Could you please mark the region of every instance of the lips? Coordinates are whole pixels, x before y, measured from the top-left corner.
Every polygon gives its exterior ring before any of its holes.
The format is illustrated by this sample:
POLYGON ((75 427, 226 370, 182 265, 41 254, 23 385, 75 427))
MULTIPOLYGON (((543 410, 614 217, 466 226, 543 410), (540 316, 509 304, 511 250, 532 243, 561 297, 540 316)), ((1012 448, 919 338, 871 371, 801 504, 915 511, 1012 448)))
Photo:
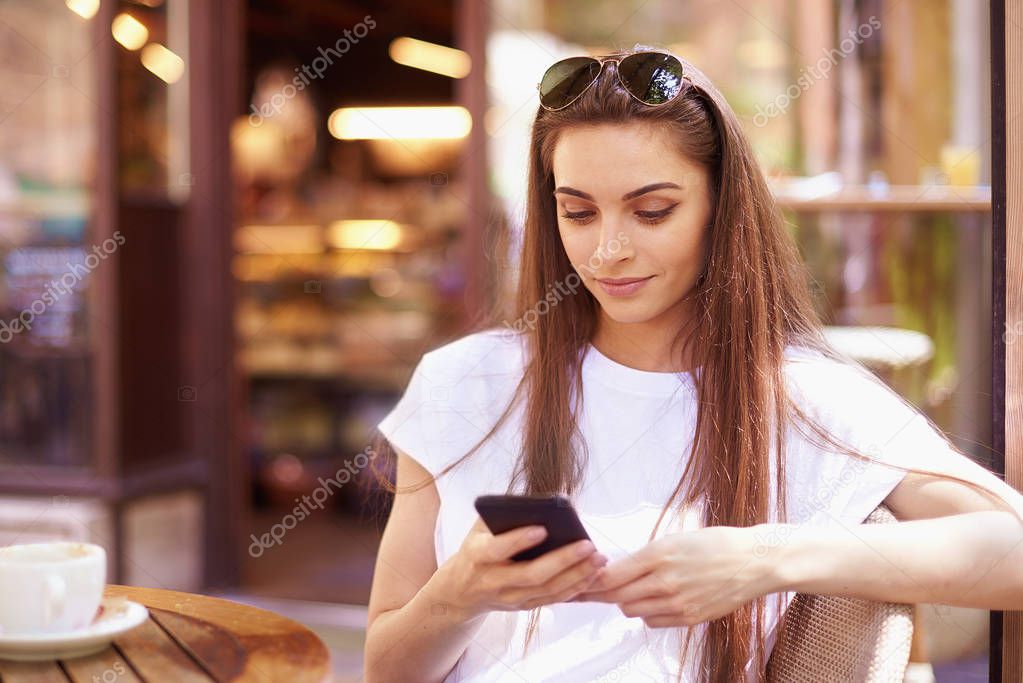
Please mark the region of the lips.
POLYGON ((600 282, 611 285, 625 285, 644 280, 649 279, 650 275, 646 277, 626 278, 602 278, 597 280, 600 282))
POLYGON ((627 296, 636 292, 644 286, 653 276, 639 278, 614 278, 598 279, 597 281, 600 286, 608 295, 615 296, 627 296))

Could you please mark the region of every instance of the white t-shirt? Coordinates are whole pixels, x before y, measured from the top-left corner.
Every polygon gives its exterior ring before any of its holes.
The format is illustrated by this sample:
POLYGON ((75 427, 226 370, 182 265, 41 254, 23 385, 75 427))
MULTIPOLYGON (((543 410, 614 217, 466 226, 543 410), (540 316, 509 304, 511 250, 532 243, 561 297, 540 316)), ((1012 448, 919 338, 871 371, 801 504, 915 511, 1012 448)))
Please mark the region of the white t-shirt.
MULTIPOLYGON (((642 371, 615 362, 590 345, 583 362, 583 408, 578 423, 589 452, 584 479, 572 502, 597 549, 613 562, 646 544, 659 514, 681 476, 694 433, 696 412, 693 374, 642 371)), ((641 618, 626 618, 616 605, 601 603, 562 603, 543 607, 527 653, 522 654, 529 611, 489 613, 446 681, 672 681, 679 665, 680 628, 647 628, 641 618)), ((469 451, 496 423, 524 372, 522 337, 509 331, 489 330, 464 337, 423 355, 399 404, 377 425, 388 440, 434 474, 469 451)), ((790 348, 785 368, 787 388, 796 402, 840 439, 885 462, 935 469, 950 458, 961 458, 925 420, 864 370, 790 348)), ((791 426, 787 432, 786 487, 790 523, 858 525, 890 493, 905 473, 819 448, 791 426)), ((438 567, 456 552, 477 517, 473 500, 479 495, 505 492, 519 452, 523 409, 520 404, 496 435, 472 456, 436 481, 440 506, 434 537, 438 567)), ((679 531, 678 516, 668 512, 656 536, 679 531)), ((698 528, 702 522, 696 510, 688 510, 680 529, 698 528)), ((767 624, 776 625, 779 616, 768 599, 767 624)))

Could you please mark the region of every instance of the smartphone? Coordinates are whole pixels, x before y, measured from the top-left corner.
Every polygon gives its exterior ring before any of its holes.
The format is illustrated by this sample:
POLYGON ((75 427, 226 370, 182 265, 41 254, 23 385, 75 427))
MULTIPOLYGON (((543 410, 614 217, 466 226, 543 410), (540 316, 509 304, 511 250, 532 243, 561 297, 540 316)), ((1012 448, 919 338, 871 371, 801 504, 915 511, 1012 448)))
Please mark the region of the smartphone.
POLYGON ((515 561, 531 560, 557 548, 589 537, 569 499, 563 495, 543 496, 503 495, 485 495, 475 498, 475 508, 491 532, 496 535, 522 526, 541 525, 547 529, 547 535, 541 543, 520 552, 510 558, 515 561))

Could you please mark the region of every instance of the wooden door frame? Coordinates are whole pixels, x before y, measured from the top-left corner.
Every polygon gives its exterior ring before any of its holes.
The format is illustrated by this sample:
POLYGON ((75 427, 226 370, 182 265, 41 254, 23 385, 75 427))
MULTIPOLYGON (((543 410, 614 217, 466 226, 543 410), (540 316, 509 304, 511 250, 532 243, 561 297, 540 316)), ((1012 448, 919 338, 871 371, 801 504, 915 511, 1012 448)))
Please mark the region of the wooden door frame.
MULTIPOLYGON (((1023 193, 1020 188, 1023 183, 1023 35, 1023 0, 991 0, 992 148, 992 422, 993 468, 1016 488, 1023 491, 1023 347, 1006 343, 1006 332, 1023 324, 1023 193)), ((991 651, 989 680, 1008 683, 1023 680, 1023 612, 991 612, 991 651)))
POLYGON ((244 109, 241 87, 243 76, 244 0, 193 1, 189 2, 190 126, 190 177, 185 181, 192 185, 183 223, 184 252, 188 261, 188 278, 185 284, 185 374, 195 380, 190 424, 191 440, 199 452, 192 454, 205 463, 205 560, 204 583, 207 588, 237 587, 241 578, 241 559, 246 547, 248 479, 242 448, 241 384, 235 362, 236 342, 234 328, 235 284, 231 269, 234 222, 234 192, 230 147, 232 122, 244 109))

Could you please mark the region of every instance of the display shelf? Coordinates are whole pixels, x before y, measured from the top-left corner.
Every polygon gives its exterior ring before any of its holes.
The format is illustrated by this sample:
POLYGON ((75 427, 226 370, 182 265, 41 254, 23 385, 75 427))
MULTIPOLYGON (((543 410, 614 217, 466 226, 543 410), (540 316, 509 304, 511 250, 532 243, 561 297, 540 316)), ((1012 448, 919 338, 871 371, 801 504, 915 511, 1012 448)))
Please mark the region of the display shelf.
POLYGON ((799 184, 804 181, 787 181, 773 184, 772 190, 776 201, 781 208, 801 212, 821 212, 830 211, 853 212, 950 212, 991 213, 991 186, 912 185, 870 186, 853 185, 815 190, 805 184, 801 190, 799 184))

